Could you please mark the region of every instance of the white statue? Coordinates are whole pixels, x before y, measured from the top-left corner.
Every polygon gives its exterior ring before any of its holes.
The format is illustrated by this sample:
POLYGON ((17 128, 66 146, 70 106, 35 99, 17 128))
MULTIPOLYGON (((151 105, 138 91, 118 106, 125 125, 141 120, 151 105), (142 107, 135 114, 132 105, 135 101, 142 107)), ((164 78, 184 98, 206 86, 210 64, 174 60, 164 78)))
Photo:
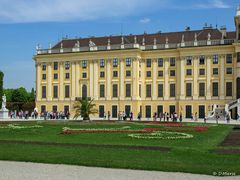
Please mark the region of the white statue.
POLYGON ((2 97, 2 110, 5 110, 6 108, 6 98, 5 93, 2 97))

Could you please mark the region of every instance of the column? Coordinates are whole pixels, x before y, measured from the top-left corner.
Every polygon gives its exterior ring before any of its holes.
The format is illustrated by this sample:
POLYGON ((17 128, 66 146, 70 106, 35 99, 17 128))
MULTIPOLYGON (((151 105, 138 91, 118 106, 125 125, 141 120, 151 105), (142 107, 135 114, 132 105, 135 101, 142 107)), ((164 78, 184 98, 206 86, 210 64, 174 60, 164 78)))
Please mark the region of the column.
POLYGON ((75 81, 76 83, 75 75, 76 77, 75 70, 75 62, 72 62, 71 67, 71 89, 70 87, 72 94, 71 95, 71 99, 74 100, 75 100, 75 95, 76 97, 75 92, 75 81))
POLYGON ((153 75, 152 90, 152 99, 155 100, 157 99, 157 60, 155 59, 153 59, 153 64, 152 62, 153 68, 153 75))
POLYGON ((212 74, 211 73, 211 63, 212 61, 211 56, 207 56, 206 59, 207 63, 206 61, 206 69, 207 67, 206 76, 207 81, 206 86, 206 98, 207 100, 211 99, 211 79, 210 79, 212 74))
POLYGON ((89 89, 90 87, 89 92, 90 94, 89 95, 92 99, 93 96, 93 91, 94 83, 93 85, 94 81, 93 83, 94 78, 93 63, 93 61, 91 60, 88 61, 89 65, 89 72, 90 70, 89 77, 89 89))
POLYGON ((60 101, 64 100, 64 96, 65 98, 64 93, 65 89, 63 85, 65 84, 63 84, 64 82, 64 76, 63 69, 64 63, 62 62, 59 63, 60 69, 60 78, 59 76, 60 80, 60 84, 59 89, 60 94, 59 99, 60 101))
POLYGON ((111 100, 111 75, 112 77, 111 72, 111 68, 110 59, 108 59, 106 60, 107 66, 107 71, 106 76, 107 80, 106 89, 106 94, 107 100, 111 100))
POLYGON ((125 75, 124 67, 124 59, 120 59, 120 100, 124 100, 124 93, 125 95, 124 91, 125 87, 124 80, 124 73, 125 75))
POLYGON ((220 58, 220 72, 219 70, 220 74, 220 84, 219 82, 220 86, 220 99, 224 99, 225 95, 225 89, 224 91, 225 87, 225 83, 224 79, 225 71, 224 65, 225 61, 225 55, 220 55, 219 60, 220 58))
POLYGON ((79 94, 80 88, 79 90, 79 86, 80 72, 79 74, 80 69, 79 62, 76 62, 76 81, 75 85, 76 91, 75 89, 76 94, 76 98, 77 97, 81 96, 79 94))
POLYGON ((169 85, 169 59, 167 58, 165 59, 164 60, 165 67, 164 72, 164 78, 165 76, 164 81, 164 87, 165 85, 164 94, 164 100, 168 100, 169 98, 169 90, 170 92, 169 85))
MULTIPOLYGON (((141 62, 141 76, 142 80, 141 89, 141 99, 144 100, 145 100, 146 96, 146 82, 145 84, 146 73, 145 69, 146 69, 145 59, 142 59, 141 62)), ((144 113, 144 109, 142 109, 143 111, 144 113)))
POLYGON ((40 73, 41 69, 41 64, 40 63, 36 63, 36 87, 37 101, 40 101, 41 97, 41 71, 40 73))
POLYGON ((193 58, 193 69, 194 67, 193 72, 193 98, 194 100, 198 99, 198 79, 197 81, 198 75, 198 58, 199 57, 195 56, 193 58))
POLYGON ((52 100, 52 78, 53 80, 52 74, 52 70, 51 63, 49 63, 47 64, 47 68, 48 76, 47 74, 48 79, 47 88, 47 100, 50 101, 52 100))
POLYGON ((98 79, 99 75, 98 70, 98 61, 96 60, 92 61, 94 62, 94 99, 97 100, 98 98, 98 79))
POLYGON ((138 72, 137 63, 137 59, 134 58, 133 61, 133 95, 132 93, 133 100, 136 100, 137 98, 137 88, 138 90, 137 85, 137 78, 138 72))
POLYGON ((185 88, 185 65, 184 67, 185 63, 185 57, 180 57, 180 98, 181 100, 185 99, 185 90, 184 92, 185 88))

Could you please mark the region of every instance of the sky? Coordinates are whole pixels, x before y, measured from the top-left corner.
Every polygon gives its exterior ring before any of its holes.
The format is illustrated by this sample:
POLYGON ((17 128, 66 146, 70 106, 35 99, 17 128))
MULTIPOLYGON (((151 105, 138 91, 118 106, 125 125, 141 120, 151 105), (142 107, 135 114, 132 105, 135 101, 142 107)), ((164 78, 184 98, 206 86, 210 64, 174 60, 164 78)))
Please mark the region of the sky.
POLYGON ((0 70, 4 72, 4 88, 13 88, 24 87, 29 91, 35 87, 35 64, 32 58, 34 57, 36 45, 40 44, 42 48, 48 48, 50 43, 53 45, 63 38, 66 37, 70 38, 95 36, 124 35, 132 34, 155 33, 159 31, 166 32, 183 31, 188 25, 193 30, 202 29, 205 23, 210 24, 214 27, 226 26, 228 31, 235 31, 234 18, 237 6, 240 4, 239 0, 10 0, 0 0, 0 70))

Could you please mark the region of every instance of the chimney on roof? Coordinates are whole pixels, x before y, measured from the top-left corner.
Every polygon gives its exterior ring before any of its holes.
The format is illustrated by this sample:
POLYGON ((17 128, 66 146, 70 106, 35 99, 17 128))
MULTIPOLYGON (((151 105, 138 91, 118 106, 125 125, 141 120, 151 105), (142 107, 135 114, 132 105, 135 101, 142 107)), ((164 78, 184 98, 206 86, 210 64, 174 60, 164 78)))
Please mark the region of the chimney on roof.
POLYGON ((191 29, 188 25, 185 29, 185 31, 190 31, 191 29))
POLYGON ((212 24, 209 25, 209 27, 207 23, 205 23, 203 29, 203 30, 208 29, 212 29, 212 24))
POLYGON ((222 38, 223 40, 226 36, 226 29, 227 31, 226 26, 221 26, 220 31, 222 34, 222 38))

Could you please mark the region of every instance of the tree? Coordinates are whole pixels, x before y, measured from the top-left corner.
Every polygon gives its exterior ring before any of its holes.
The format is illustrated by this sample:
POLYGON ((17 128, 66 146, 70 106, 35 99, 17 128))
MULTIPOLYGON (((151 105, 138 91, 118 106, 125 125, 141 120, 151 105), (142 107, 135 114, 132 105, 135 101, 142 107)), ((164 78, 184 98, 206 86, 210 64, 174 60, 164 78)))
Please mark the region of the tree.
POLYGON ((2 104, 3 88, 3 82, 4 74, 1 70, 0 72, 0 108, 2 104))
POLYGON ((12 95, 12 102, 28 102, 28 95, 29 97, 28 93, 25 88, 21 87, 17 89, 15 89, 13 90, 12 95))
POLYGON ((83 116, 83 120, 90 120, 89 115, 94 114, 96 114, 98 111, 95 109, 93 108, 96 106, 93 102, 93 99, 89 98, 78 98, 75 103, 74 106, 75 112, 74 119, 76 119, 81 116, 82 118, 83 116))

